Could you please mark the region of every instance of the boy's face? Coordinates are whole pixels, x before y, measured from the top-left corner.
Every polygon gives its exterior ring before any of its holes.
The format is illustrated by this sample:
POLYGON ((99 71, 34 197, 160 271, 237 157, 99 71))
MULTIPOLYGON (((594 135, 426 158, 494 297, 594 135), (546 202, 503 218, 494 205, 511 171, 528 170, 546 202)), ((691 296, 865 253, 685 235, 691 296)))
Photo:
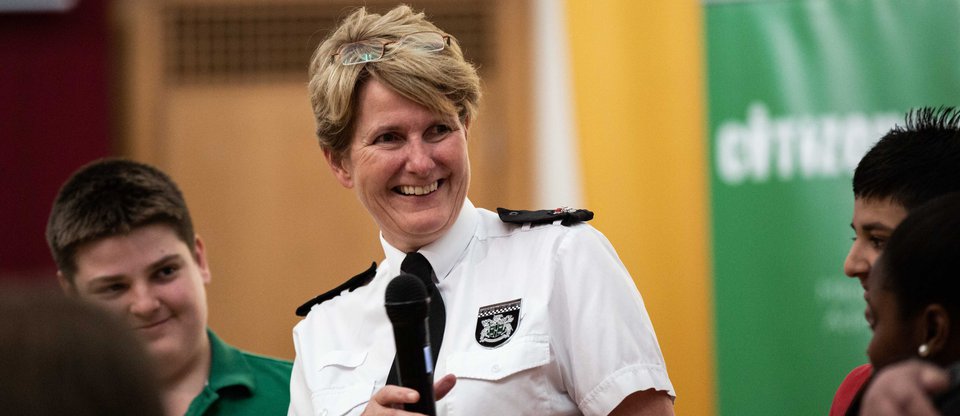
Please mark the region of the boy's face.
POLYGON ((149 352, 162 368, 181 367, 200 354, 206 354, 209 346, 205 332, 207 319, 205 286, 211 279, 201 240, 197 237, 193 253, 168 225, 158 224, 137 228, 128 234, 109 237, 83 244, 78 249, 75 256, 77 271, 72 284, 61 276, 60 280, 64 288, 84 299, 100 305, 125 320, 144 342, 149 352))
MULTIPOLYGON (((864 290, 865 298, 869 291, 867 281, 871 270, 874 264, 894 230, 907 215, 907 211, 901 204, 893 202, 889 199, 870 199, 856 198, 854 207, 853 218, 851 225, 855 233, 855 238, 844 263, 844 272, 847 276, 858 278, 864 290)), ((866 312, 868 323, 872 320, 869 305, 866 312)))

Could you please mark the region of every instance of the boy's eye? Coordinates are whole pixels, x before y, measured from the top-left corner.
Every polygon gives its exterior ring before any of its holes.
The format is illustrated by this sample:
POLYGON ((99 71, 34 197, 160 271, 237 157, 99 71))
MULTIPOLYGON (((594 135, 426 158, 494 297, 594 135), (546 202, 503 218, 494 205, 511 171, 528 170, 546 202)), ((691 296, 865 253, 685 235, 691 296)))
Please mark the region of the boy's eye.
POLYGON ((111 295, 123 292, 128 288, 127 284, 119 282, 115 282, 97 287, 95 293, 107 295, 111 295))
POLYGON ((164 266, 157 270, 157 276, 163 279, 169 278, 175 275, 178 269, 178 267, 170 265, 172 266, 164 266))

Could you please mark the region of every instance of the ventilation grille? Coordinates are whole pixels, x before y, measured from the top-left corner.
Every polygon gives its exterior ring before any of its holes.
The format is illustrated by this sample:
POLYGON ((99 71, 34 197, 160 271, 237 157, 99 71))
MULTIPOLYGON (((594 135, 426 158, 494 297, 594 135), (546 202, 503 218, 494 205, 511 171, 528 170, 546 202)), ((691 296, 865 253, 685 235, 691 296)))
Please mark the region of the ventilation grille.
MULTIPOLYGON (((201 4, 170 4, 163 9, 166 81, 175 84, 193 84, 289 81, 306 82, 309 59, 319 43, 353 7, 346 3, 318 2, 263 1, 254 3, 230 4, 205 3, 201 4)), ((481 68, 492 67, 491 31, 488 24, 491 20, 489 3, 484 7, 483 0, 449 2, 441 0, 408 2, 416 10, 423 10, 431 21, 456 37, 465 53, 466 58, 481 68)), ((368 1, 367 9, 380 13, 387 11, 391 6, 368 1)))

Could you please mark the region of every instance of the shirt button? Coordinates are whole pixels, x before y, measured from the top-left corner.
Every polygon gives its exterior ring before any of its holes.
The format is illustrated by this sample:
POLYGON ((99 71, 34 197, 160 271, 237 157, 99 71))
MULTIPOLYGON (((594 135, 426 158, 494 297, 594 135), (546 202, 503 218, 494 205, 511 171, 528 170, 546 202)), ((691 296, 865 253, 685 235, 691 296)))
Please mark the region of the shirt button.
POLYGON ((491 371, 495 373, 496 373, 500 372, 501 368, 498 364, 494 364, 491 368, 491 371))

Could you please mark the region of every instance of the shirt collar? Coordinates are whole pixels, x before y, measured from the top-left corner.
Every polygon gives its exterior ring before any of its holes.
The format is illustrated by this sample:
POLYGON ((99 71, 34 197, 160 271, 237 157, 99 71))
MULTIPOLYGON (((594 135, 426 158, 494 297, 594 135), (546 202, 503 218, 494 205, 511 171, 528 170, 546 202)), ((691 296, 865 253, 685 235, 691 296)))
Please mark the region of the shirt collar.
MULTIPOLYGON (((442 281, 450 272, 462 255, 473 238, 479 221, 479 214, 469 199, 465 199, 457 219, 448 231, 437 240, 421 248, 418 252, 424 255, 430 263, 437 277, 438 281, 442 281)), ((407 254, 389 244, 380 233, 381 244, 384 250, 386 260, 382 266, 386 266, 390 276, 395 276, 399 274, 400 265, 407 254)))
POLYGON ((214 391, 219 391, 220 389, 234 386, 245 389, 252 394, 255 389, 254 374, 240 351, 224 342, 211 330, 207 329, 211 352, 211 365, 208 383, 208 388, 214 391))

